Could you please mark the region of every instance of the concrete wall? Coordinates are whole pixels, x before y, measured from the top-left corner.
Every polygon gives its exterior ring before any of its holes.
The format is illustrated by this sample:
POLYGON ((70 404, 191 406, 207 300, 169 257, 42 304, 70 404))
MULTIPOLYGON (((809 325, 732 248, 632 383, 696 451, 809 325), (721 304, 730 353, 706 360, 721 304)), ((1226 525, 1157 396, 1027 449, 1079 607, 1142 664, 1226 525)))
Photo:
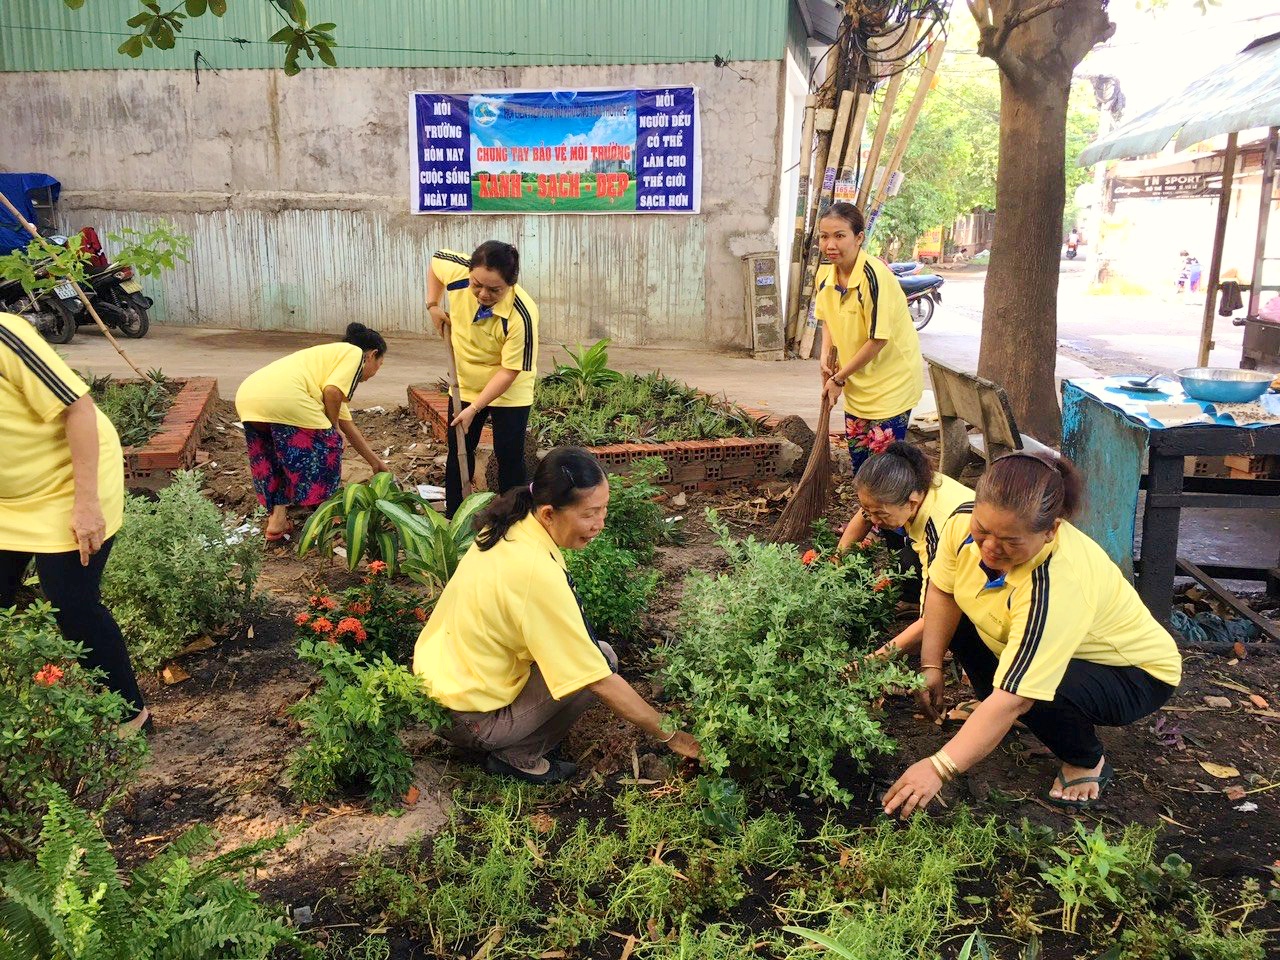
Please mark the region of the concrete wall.
POLYGON ((9 113, 0 169, 46 171, 63 181, 62 210, 70 228, 93 224, 102 232, 165 218, 195 239, 191 264, 167 276, 155 296, 157 320, 168 323, 260 329, 340 330, 351 319, 392 331, 424 331, 423 270, 432 250, 445 245, 466 251, 490 236, 514 242, 522 249, 523 282, 542 307, 543 339, 550 343, 609 336, 626 345, 687 343, 726 349, 750 346, 740 254, 775 247, 774 220, 779 203, 781 62, 755 61, 719 68, 707 63, 630 66, 309 70, 291 79, 274 70, 201 71, 198 90, 191 71, 103 71, 0 74, 0 93, 9 113), (412 90, 633 86, 691 82, 700 88, 703 175, 700 215, 413 216, 409 212, 408 103, 412 90))

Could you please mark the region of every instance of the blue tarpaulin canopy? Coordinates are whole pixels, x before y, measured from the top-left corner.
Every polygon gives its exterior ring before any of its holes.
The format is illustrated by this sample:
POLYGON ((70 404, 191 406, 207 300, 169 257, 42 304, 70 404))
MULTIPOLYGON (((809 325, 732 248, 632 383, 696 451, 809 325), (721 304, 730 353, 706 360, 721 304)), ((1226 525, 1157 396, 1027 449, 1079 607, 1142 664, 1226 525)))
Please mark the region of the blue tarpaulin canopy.
POLYGON ((1280 33, 1253 41, 1230 61, 1216 68, 1161 104, 1130 120, 1084 150, 1077 161, 1081 166, 1089 166, 1102 161, 1158 153, 1176 136, 1176 149, 1182 150, 1212 137, 1250 129, 1280 125, 1280 33))
MULTIPOLYGON (((31 195, 35 190, 52 189, 52 200, 56 202, 60 192, 60 181, 46 174, 38 173, 20 173, 10 174, 0 173, 0 190, 28 222, 35 223, 36 215, 31 195)), ((15 221, 7 210, 0 206, 0 256, 13 250, 26 247, 31 238, 25 229, 15 221)))

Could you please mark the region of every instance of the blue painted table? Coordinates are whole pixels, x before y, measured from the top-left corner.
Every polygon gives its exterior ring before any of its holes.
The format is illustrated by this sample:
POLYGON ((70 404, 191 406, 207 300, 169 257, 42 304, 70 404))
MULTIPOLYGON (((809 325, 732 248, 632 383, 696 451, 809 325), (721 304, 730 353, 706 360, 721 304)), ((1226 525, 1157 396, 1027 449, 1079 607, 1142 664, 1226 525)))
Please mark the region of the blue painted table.
MULTIPOLYGON (((1176 382, 1160 381, 1160 396, 1122 389, 1129 376, 1098 380, 1064 380, 1062 384, 1063 414, 1063 453, 1080 467, 1087 483, 1077 525, 1100 544, 1129 577, 1135 571, 1134 542, 1139 490, 1145 486, 1147 493, 1142 521, 1142 554, 1137 564, 1137 589, 1151 612, 1163 623, 1168 624, 1175 573, 1179 563, 1201 582, 1214 576, 1267 581, 1269 590, 1276 587, 1280 562, 1271 570, 1193 564, 1178 557, 1179 516, 1183 507, 1250 508, 1280 509, 1280 482, 1183 477, 1186 456, 1280 455, 1280 425, 1236 425, 1230 418, 1219 416, 1211 405, 1202 405, 1212 422, 1167 427, 1149 416, 1146 405, 1152 402, 1190 402, 1176 382)), ((1227 593, 1215 584, 1205 583, 1218 594, 1227 593)))

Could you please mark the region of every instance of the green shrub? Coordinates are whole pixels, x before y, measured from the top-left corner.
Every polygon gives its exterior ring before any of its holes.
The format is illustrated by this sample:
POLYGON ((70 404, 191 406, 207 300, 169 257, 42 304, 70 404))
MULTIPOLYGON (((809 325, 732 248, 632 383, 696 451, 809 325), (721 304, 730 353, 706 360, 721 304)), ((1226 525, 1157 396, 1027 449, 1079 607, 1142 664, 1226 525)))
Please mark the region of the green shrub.
POLYGON ((657 570, 643 569, 635 553, 617 546, 611 538, 602 534, 581 550, 564 550, 566 562, 587 616, 602 640, 608 637, 631 637, 639 630, 640 617, 655 589, 659 576, 657 570))
POLYGON ((124 530, 116 539, 102 581, 102 596, 124 631, 135 666, 156 669, 194 637, 220 631, 242 618, 253 605, 253 590, 262 559, 260 536, 240 529, 201 493, 201 473, 180 471, 155 500, 131 496, 126 498, 124 530))
POLYGON ((120 696, 99 686, 99 677, 79 664, 82 648, 65 640, 56 626, 50 605, 40 602, 25 610, 0 609, 0 754, 0 855, 20 856, 30 852, 53 787, 66 789, 75 803, 96 814, 114 800, 136 772, 147 752, 144 737, 120 738, 115 729, 128 711, 120 696))
POLYGON ((385 810, 399 804, 412 782, 412 760, 398 734, 409 723, 426 723, 434 728, 449 722, 448 712, 429 697, 420 678, 394 662, 384 653, 369 661, 336 642, 303 640, 297 649, 301 659, 319 669, 321 687, 289 709, 302 725, 305 743, 290 761, 289 773, 294 791, 302 801, 320 801, 351 790, 366 793, 375 810, 385 810))
POLYGON ((81 377, 89 382, 94 402, 115 427, 123 446, 142 446, 159 430, 173 401, 172 389, 166 377, 158 370, 149 371, 146 381, 117 382, 111 376, 95 377, 81 377))
POLYGON ((609 474, 610 497, 605 529, 601 536, 608 538, 618 546, 634 552, 639 559, 646 562, 652 558, 656 546, 669 540, 672 534, 672 527, 665 518, 661 507, 656 499, 663 491, 653 483, 667 468, 660 457, 646 457, 634 462, 628 474, 609 474))
POLYGON ((692 733, 702 745, 704 767, 715 774, 734 767, 772 785, 796 784, 814 796, 849 802, 850 796, 836 781, 831 771, 837 756, 848 755, 862 768, 872 752, 890 752, 895 746, 878 722, 875 705, 890 688, 916 688, 919 679, 899 662, 862 659, 880 642, 880 632, 890 623, 895 605, 891 582, 859 555, 837 563, 803 564, 795 546, 732 541, 713 513, 708 513, 731 563, 729 571, 714 578, 695 570, 686 581, 681 608, 682 640, 666 650, 663 674, 669 692, 684 702, 692 733))
POLYGON ((434 603, 434 598, 423 598, 395 585, 384 565, 374 562, 360 584, 335 595, 325 593, 311 594, 307 610, 298 613, 295 618, 301 639, 335 639, 368 661, 384 653, 396 663, 410 663, 414 645, 434 603))
POLYGON ((0 865, 0 956, 25 960, 233 960, 266 960, 278 946, 290 945, 308 959, 319 956, 261 904, 257 896, 245 887, 239 875, 254 865, 264 851, 280 846, 289 838, 283 834, 197 864, 195 858, 213 848, 213 836, 204 825, 195 827, 127 878, 121 878, 116 862, 98 827, 61 792, 50 800, 41 835, 37 861, 0 865))

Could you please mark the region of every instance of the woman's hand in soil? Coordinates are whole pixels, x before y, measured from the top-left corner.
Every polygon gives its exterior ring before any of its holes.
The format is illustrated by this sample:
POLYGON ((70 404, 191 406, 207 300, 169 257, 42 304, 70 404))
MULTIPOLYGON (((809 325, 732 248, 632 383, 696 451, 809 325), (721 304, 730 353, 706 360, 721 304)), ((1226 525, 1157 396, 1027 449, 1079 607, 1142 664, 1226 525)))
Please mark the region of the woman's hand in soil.
POLYGON ((699 742, 691 735, 677 730, 667 745, 673 752, 687 759, 697 761, 701 759, 701 748, 699 742))
POLYGON ((945 677, 942 670, 937 668, 928 668, 923 671, 924 685, 916 694, 918 703, 929 720, 936 720, 941 717, 945 701, 945 677))
POLYGON ((942 781, 928 758, 918 761, 906 770, 890 788, 885 795, 883 803, 885 813, 891 816, 896 812, 902 819, 907 819, 917 810, 923 810, 941 789, 942 781))

